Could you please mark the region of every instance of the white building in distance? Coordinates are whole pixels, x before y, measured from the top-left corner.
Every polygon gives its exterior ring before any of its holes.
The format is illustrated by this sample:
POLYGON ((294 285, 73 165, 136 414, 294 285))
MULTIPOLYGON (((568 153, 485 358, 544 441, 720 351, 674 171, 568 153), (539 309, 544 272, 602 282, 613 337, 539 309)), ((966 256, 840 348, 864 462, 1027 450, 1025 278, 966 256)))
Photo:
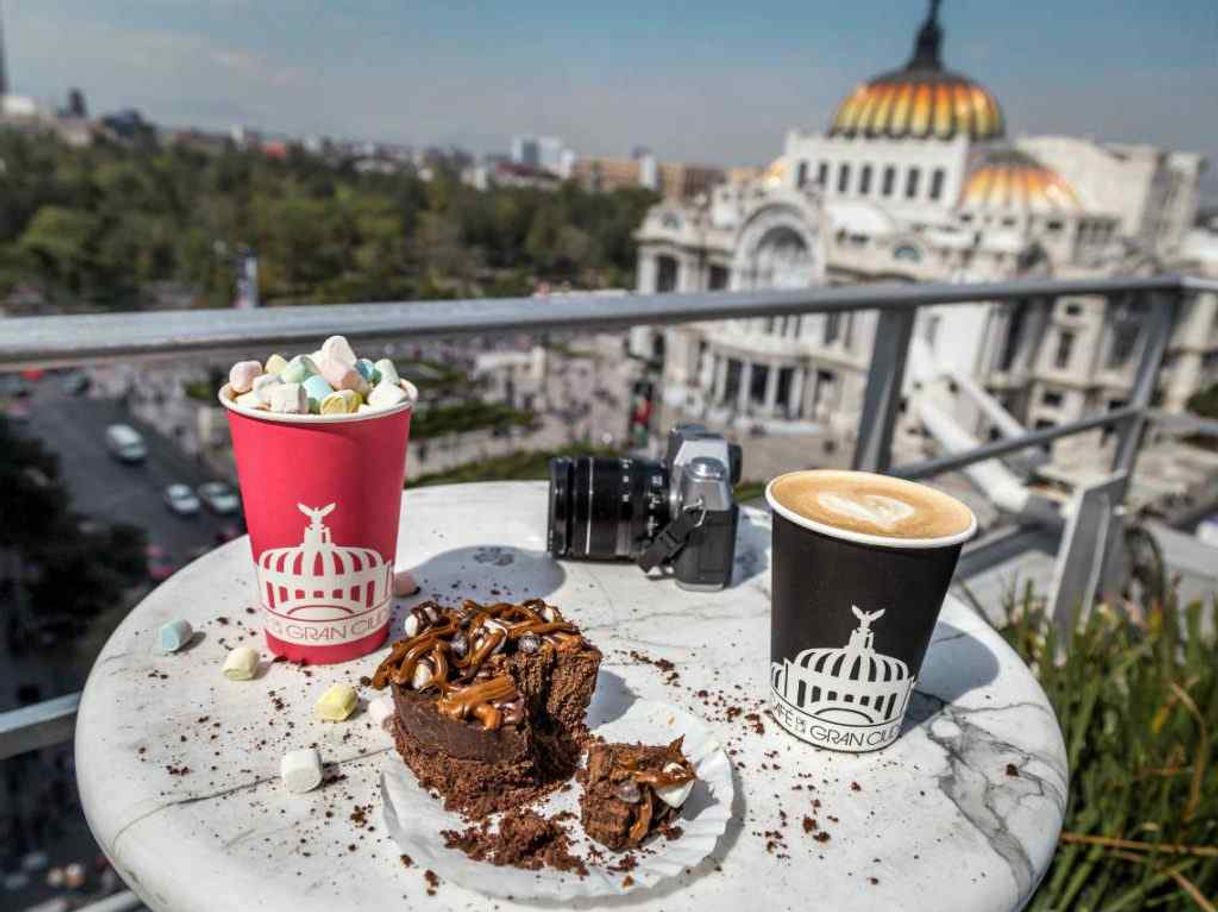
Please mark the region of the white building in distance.
MULTIPOLYGON (((984 86, 943 66, 937 0, 933 0, 907 64, 862 83, 839 105, 826 131, 792 130, 782 155, 756 181, 722 185, 692 203, 667 200, 651 209, 638 230, 640 293, 797 287, 883 281, 987 281, 1029 276, 1139 275, 1171 270, 1218 275, 1215 245, 1190 236, 1203 160, 1196 154, 1063 136, 1008 137, 1001 106, 984 86)), ((1126 403, 1142 341, 1142 301, 1065 296, 1055 301, 994 302, 923 308, 918 316, 905 389, 934 390, 935 406, 980 440, 1003 422, 1045 427, 1126 403)), ((849 443, 860 410, 877 320, 875 311, 848 314, 723 321, 664 329, 640 328, 631 335, 633 353, 662 361, 660 422, 695 419, 722 428, 766 428, 790 433, 802 423, 849 443)), ((1189 302, 1180 318, 1163 377, 1163 406, 1178 410, 1193 391, 1218 379, 1218 299, 1204 294, 1189 302)), ((902 434, 939 436, 909 408, 902 434)))

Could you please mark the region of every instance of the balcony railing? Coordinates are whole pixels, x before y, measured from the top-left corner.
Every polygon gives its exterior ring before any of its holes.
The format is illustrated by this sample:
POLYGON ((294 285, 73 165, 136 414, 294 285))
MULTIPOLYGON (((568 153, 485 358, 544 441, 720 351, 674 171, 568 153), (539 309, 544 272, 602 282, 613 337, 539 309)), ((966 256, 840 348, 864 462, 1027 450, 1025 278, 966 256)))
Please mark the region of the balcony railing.
MULTIPOLYGON (((69 315, 0 319, 0 371, 119 361, 165 359, 192 353, 244 353, 306 343, 340 332, 357 341, 602 329, 795 314, 825 314, 874 309, 880 312, 852 464, 857 468, 922 479, 1097 428, 1111 428, 1118 438, 1104 509, 1118 507, 1135 463, 1157 380, 1183 298, 1194 293, 1218 293, 1218 281, 1163 274, 1155 277, 1072 280, 1034 280, 965 284, 875 284, 795 290, 611 296, 591 294, 530 298, 334 305, 248 310, 69 315), (1064 294, 1138 298, 1150 305, 1131 395, 1124 407, 1046 429, 1032 431, 918 463, 891 466, 891 446, 901 399, 903 377, 917 310, 922 306, 1053 299, 1064 294)), ((0 714, 0 759, 71 739, 78 695, 74 694, 0 714)), ((1111 523, 1070 522, 1060 546, 1070 562, 1096 570, 1065 575, 1051 599, 1059 613, 1089 599, 1106 564, 1104 551, 1112 547, 1111 523)))

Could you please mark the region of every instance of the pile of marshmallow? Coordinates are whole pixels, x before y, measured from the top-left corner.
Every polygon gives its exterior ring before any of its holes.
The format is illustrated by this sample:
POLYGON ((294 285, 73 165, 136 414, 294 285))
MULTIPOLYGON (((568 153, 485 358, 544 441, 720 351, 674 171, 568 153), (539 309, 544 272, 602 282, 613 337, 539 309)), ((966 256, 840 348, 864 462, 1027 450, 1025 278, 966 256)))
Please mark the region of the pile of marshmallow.
POLYGON ((327 416, 342 416, 391 408, 411 398, 388 357, 373 362, 365 358, 358 358, 345 337, 337 335, 326 339, 319 350, 307 355, 297 355, 289 360, 278 354, 272 354, 264 364, 252 360, 235 363, 229 373, 229 388, 237 404, 247 408, 285 414, 311 414, 327 416))

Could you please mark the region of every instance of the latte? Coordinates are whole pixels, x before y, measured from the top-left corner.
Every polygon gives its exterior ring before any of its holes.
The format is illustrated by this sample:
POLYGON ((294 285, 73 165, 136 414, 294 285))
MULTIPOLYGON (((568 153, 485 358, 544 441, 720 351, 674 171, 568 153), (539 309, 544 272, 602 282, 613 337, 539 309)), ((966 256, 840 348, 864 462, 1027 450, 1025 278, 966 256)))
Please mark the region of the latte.
POLYGON ((835 470, 807 470, 782 475, 771 483, 770 495, 777 504, 809 521, 846 532, 895 539, 937 539, 957 536, 970 530, 974 524, 973 514, 963 503, 937 490, 911 481, 869 473, 835 470))

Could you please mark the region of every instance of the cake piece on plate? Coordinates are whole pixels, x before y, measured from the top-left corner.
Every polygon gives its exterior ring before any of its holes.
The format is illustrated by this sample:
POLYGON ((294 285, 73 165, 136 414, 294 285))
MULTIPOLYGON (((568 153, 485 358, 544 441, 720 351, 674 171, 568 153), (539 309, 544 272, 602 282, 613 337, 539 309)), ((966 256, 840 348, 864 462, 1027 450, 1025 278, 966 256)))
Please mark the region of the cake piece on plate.
POLYGON ((554 607, 537 598, 526 602, 483 605, 467 599, 460 607, 446 609, 431 601, 415 607, 405 621, 407 637, 395 643, 373 677, 373 687, 391 688, 395 705, 394 734, 398 751, 424 787, 438 791, 448 808, 478 818, 516 806, 560 784, 574 774, 586 734, 585 715, 594 687, 602 654, 554 607))
POLYGON ((587 766, 578 774, 583 790, 580 800, 581 821, 587 836, 617 851, 637 847, 653 833, 661 830, 673 839, 681 833, 672 823, 692 791, 696 778, 695 769, 682 753, 682 738, 678 739, 666 746, 596 742, 589 747, 587 766))

